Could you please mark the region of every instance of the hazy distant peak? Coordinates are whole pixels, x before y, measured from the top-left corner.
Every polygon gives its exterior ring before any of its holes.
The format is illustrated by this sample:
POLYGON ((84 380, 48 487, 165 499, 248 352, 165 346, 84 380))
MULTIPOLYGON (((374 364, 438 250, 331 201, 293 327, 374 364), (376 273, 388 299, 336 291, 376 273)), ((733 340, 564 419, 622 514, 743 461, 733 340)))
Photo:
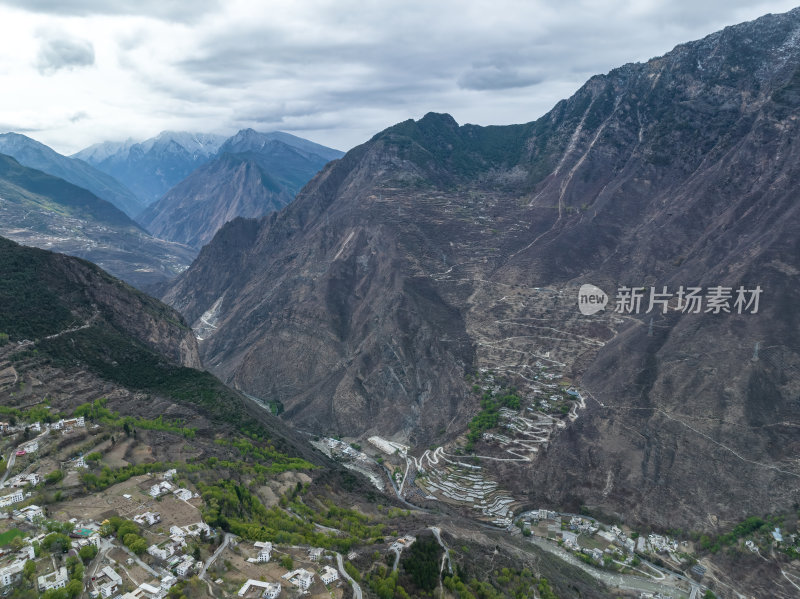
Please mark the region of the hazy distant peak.
POLYGON ((133 138, 129 138, 123 141, 105 141, 94 144, 72 155, 71 158, 77 158, 92 163, 97 163, 107 159, 112 156, 117 155, 127 155, 131 147, 137 143, 133 138))
POLYGON ((321 145, 282 131, 258 132, 251 128, 241 130, 224 142, 219 149, 219 153, 241 153, 251 151, 257 152, 272 142, 279 142, 308 155, 315 154, 326 160, 331 160, 339 158, 345 154, 341 151, 321 145))
POLYGON ((206 156, 211 156, 215 154, 222 143, 226 140, 225 136, 207 133, 166 131, 163 131, 155 137, 144 141, 140 143, 143 151, 148 152, 154 147, 166 146, 173 143, 181 147, 192 154, 198 154, 206 156))
POLYGON ((74 155, 124 183, 147 205, 161 197, 167 190, 187 176, 194 170, 215 156, 219 147, 225 140, 224 136, 211 133, 176 131, 167 130, 143 141, 107 142, 95 144, 74 155))
POLYGON ((0 143, 5 148, 14 147, 20 148, 27 147, 34 148, 55 153, 56 152, 44 144, 43 144, 25 135, 14 132, 9 132, 0 134, 0 143))

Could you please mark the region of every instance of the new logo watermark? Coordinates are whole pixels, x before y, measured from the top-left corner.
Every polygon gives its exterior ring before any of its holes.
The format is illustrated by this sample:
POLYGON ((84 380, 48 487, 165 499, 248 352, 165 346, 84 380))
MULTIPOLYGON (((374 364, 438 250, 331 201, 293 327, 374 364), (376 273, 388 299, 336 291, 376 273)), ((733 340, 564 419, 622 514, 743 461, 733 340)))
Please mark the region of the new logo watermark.
MULTIPOLYGON (((754 314, 758 313, 760 300, 763 291, 759 284, 754 288, 747 288, 741 285, 737 288, 722 286, 711 286, 704 288, 700 286, 681 286, 673 292, 669 291, 667 286, 662 286, 659 292, 657 287, 637 287, 619 286, 616 293, 614 312, 621 314, 635 314, 657 312, 666 314, 669 310, 689 314, 707 313, 712 314, 754 314)), ((578 291, 578 304, 580 312, 585 315, 591 315, 605 309, 609 298, 598 286, 583 283, 578 291)))
POLYGON ((580 312, 585 315, 592 315, 604 309, 608 302, 608 296, 599 287, 589 284, 583 284, 579 290, 578 303, 580 312))

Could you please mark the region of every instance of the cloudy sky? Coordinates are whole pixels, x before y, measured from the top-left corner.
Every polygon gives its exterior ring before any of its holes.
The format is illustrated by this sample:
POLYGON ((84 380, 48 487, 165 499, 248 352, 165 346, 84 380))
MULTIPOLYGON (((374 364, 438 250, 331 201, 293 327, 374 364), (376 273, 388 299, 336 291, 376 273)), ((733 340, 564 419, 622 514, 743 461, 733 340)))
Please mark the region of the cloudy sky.
POLYGON ((391 124, 432 111, 451 113, 460 123, 503 124, 533 121, 560 99, 571 95, 587 78, 628 62, 645 60, 731 24, 791 9, 794 2, 747 0, 565 0, 355 1, 347 0, 0 0, 0 130, 22 132, 67 154, 102 140, 143 139, 166 129, 229 133, 249 126, 261 131, 284 130, 345 151, 391 124))

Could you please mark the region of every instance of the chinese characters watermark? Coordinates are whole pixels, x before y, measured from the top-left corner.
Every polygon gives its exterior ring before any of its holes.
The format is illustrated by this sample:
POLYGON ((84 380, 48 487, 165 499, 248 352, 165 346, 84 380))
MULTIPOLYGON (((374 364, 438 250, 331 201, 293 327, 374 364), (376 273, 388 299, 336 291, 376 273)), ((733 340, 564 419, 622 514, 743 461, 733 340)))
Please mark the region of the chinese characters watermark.
MULTIPOLYGON (((754 288, 747 288, 741 285, 737 288, 721 286, 702 287, 698 286, 679 286, 677 290, 670 291, 667 286, 646 288, 622 286, 617 289, 614 312, 621 314, 647 314, 657 312, 665 314, 670 310, 687 314, 719 314, 723 313, 750 314, 758 313, 762 289, 759 284, 754 288)), ((579 308, 582 314, 591 315, 605 308, 608 298, 602 290, 593 285, 584 284, 579 290, 579 308)))

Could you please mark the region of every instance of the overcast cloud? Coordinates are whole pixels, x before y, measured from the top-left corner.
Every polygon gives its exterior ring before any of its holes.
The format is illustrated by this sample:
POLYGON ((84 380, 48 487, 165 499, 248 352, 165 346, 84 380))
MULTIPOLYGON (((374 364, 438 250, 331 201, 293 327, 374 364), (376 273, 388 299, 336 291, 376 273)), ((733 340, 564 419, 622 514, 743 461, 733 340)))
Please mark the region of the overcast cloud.
POLYGON ((47 75, 52 74, 61 69, 69 69, 94 65, 95 57, 93 45, 87 40, 65 37, 60 34, 56 33, 54 37, 50 37, 51 33, 42 35, 46 39, 42 40, 36 62, 36 67, 40 74, 47 75))
POLYGON ((209 11, 219 8, 221 0, 191 0, 191 2, 184 2, 173 0, 4 0, 1 4, 43 14, 88 17, 98 15, 126 15, 147 16, 174 21, 192 22, 209 11))
POLYGON ((460 123, 505 124, 532 121, 579 88, 586 79, 628 62, 643 61, 666 52, 679 43, 699 38, 725 26, 793 8, 792 2, 740 0, 562 1, 558 3, 539 0, 360 2, 349 0, 191 1, 145 0, 0 0, 0 118, 4 129, 32 132, 32 136, 66 154, 101 140, 150 137, 165 129, 229 133, 248 126, 263 131, 281 129, 346 151, 389 125, 433 111, 451 113, 460 123))

